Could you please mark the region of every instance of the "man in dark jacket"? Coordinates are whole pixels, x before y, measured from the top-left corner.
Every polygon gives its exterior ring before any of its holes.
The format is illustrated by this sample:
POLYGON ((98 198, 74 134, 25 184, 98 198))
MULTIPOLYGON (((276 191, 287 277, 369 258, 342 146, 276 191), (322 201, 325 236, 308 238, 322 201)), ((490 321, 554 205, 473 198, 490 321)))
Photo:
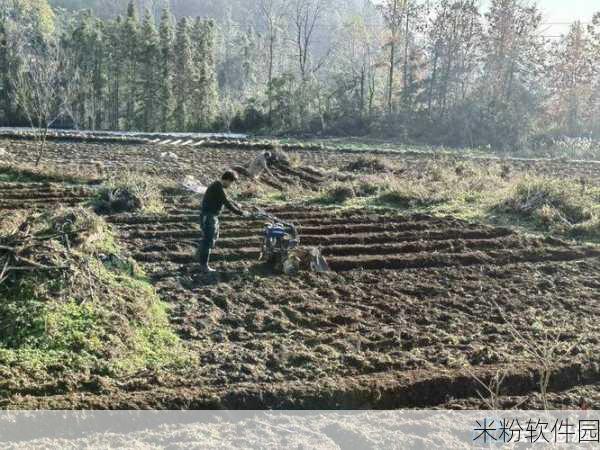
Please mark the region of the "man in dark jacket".
POLYGON ((199 251, 199 258, 202 272, 207 273, 215 272, 215 270, 209 267, 209 263, 211 251, 215 246, 219 233, 219 216, 224 206, 234 213, 241 216, 247 217, 248 215, 228 199, 225 190, 231 186, 238 178, 236 173, 232 171, 228 171, 223 174, 221 180, 216 181, 209 186, 206 191, 202 202, 201 215, 201 225, 203 233, 203 237, 199 251))

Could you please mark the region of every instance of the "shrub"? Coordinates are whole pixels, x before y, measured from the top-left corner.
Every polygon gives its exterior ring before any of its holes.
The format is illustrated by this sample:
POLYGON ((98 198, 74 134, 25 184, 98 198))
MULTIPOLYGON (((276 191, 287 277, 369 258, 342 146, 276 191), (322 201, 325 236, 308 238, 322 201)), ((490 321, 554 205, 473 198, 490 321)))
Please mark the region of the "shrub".
POLYGON ((260 198, 264 196, 265 190, 260 185, 254 184, 250 184, 240 191, 236 196, 238 200, 246 201, 251 200, 255 200, 260 198))
POLYGON ((357 197, 370 197, 379 194, 389 188, 390 184, 390 179, 386 177, 384 178, 374 175, 370 175, 359 178, 354 184, 354 188, 357 197))
POLYGON ((600 215, 594 214, 591 219, 581 223, 574 225, 569 231, 569 235, 574 238, 585 239, 590 239, 596 241, 600 240, 600 215))

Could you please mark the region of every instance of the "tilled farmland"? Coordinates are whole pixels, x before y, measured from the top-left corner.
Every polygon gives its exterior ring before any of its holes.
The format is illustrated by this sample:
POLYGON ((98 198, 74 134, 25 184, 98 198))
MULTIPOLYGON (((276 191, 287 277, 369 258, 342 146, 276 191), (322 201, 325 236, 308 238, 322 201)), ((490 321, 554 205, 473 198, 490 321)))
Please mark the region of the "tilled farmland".
MULTIPOLYGON (((194 254, 202 236, 199 225, 199 196, 170 192, 163 215, 129 213, 106 216, 127 253, 140 264, 168 306, 172 325, 198 360, 189 370, 165 373, 142 372, 128 379, 77 380, 67 387, 59 383, 23 393, 17 384, 5 392, 2 404, 22 406, 195 408, 200 407, 256 408, 339 408, 461 407, 486 406, 477 394, 501 372, 504 377, 502 407, 515 407, 527 400, 534 406, 542 372, 551 368, 550 385, 554 407, 578 405, 578 392, 597 391, 594 385, 600 381, 597 323, 600 312, 600 248, 549 237, 530 236, 511 229, 422 214, 404 214, 388 209, 343 209, 291 205, 266 207, 271 214, 297 225, 303 245, 319 247, 332 269, 326 274, 302 273, 294 277, 275 275, 259 263, 262 222, 223 215, 221 235, 213 260, 217 275, 201 275, 194 254)), ((0 183, 0 210, 11 211, 84 204, 94 196, 94 187, 49 183, 0 183)), ((193 172, 210 179, 227 167, 242 165, 247 154, 225 150, 203 153, 204 167, 180 158, 175 164, 194 164, 193 172)), ((267 181, 317 185, 325 181, 309 168, 282 173, 267 181)), ((139 163, 150 157, 163 175, 177 169, 139 151, 139 163)), ((106 160, 113 161, 122 155, 125 166, 131 157, 117 150, 106 160)))
MULTIPOLYGON (((192 175, 206 183, 219 176, 224 169, 246 165, 263 150, 233 143, 228 147, 226 142, 221 143, 221 148, 196 148, 192 146, 168 145, 87 144, 75 143, 67 140, 49 143, 44 159, 48 163, 62 168, 85 172, 101 169, 104 175, 134 169, 174 179, 180 179, 187 175, 192 175)), ((502 165, 512 172, 526 172, 534 174, 575 179, 586 183, 597 184, 600 179, 600 161, 570 161, 516 158, 506 159, 495 157, 461 157, 457 155, 436 156, 429 153, 410 151, 404 153, 383 150, 372 153, 330 149, 307 149, 297 146, 285 151, 290 155, 300 159, 304 165, 301 176, 304 186, 320 181, 321 169, 343 169, 360 155, 380 156, 391 163, 399 165, 398 170, 419 179, 425 167, 433 162, 446 166, 452 166, 467 161, 486 167, 497 164, 502 165)), ((27 141, 10 141, 10 155, 15 161, 33 163, 36 158, 36 147, 27 141)), ((275 187, 288 184, 298 173, 281 173, 279 182, 271 180, 275 187)))

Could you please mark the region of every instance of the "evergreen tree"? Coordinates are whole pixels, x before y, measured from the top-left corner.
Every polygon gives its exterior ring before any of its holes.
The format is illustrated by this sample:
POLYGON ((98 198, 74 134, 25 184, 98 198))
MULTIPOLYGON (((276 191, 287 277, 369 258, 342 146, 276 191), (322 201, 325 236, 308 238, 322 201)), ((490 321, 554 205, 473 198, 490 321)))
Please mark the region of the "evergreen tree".
POLYGON ((92 105, 94 125, 93 128, 104 128, 106 115, 105 106, 106 101, 108 72, 107 67, 107 54, 104 22, 100 20, 96 19, 94 28, 92 32, 90 42, 93 59, 92 76, 92 97, 93 101, 92 105))
POLYGON ((113 130, 121 130, 121 108, 123 85, 125 77, 125 56, 126 50, 121 40, 123 25, 123 19, 119 16, 117 19, 108 23, 105 30, 107 69, 107 85, 108 83, 106 104, 108 119, 108 127, 113 130))
POLYGON ((159 65, 161 73, 160 76, 160 90, 159 94, 160 114, 160 128, 165 131, 172 130, 173 98, 173 44, 174 36, 172 24, 173 18, 169 9, 165 8, 162 12, 159 32, 160 40, 159 44, 160 56, 160 61, 159 65))
POLYGON ((130 0, 127 11, 127 17, 123 23, 122 38, 121 46, 123 46, 123 50, 126 82, 125 87, 126 108, 125 113, 125 129, 130 130, 134 129, 136 125, 137 104, 136 99, 140 98, 138 93, 139 49, 141 46, 139 32, 139 21, 133 0, 130 0))
POLYGON ((190 99, 190 76, 192 64, 192 49, 189 25, 186 18, 183 18, 178 22, 175 40, 174 57, 175 62, 173 82, 175 102, 174 118, 175 126, 177 131, 186 131, 189 119, 188 114, 190 99))
POLYGON ((159 127, 159 117, 160 111, 158 107, 159 101, 159 92, 161 84, 160 54, 159 37, 154 25, 154 20, 148 11, 144 18, 141 31, 139 76, 141 83, 140 101, 142 113, 140 117, 140 127, 146 131, 156 131, 159 127))
POLYGON ((3 16, 0 19, 0 107, 3 113, 4 122, 13 115, 13 110, 12 99, 13 97, 10 83, 9 54, 6 29, 8 18, 3 16))
POLYGON ((63 38, 63 48, 65 48, 73 66, 73 72, 68 75, 71 77, 80 76, 80 78, 75 95, 74 103, 70 107, 72 120, 77 128, 94 128, 95 122, 95 113, 94 109, 95 103, 94 94, 95 96, 94 80, 97 75, 95 72, 95 63, 96 50, 95 46, 99 44, 95 32, 95 22, 89 12, 84 12, 79 18, 73 29, 69 34, 68 38, 63 38))
POLYGON ((205 22, 204 45, 204 51, 205 57, 203 67, 204 82, 205 89, 204 93, 205 97, 203 116, 205 128, 209 129, 213 124, 216 118, 217 113, 218 95, 218 86, 216 74, 215 46, 216 34, 216 27, 214 21, 210 20, 205 22))
POLYGON ((196 130, 208 130, 214 121, 217 98, 217 90, 215 73, 214 50, 214 23, 211 21, 206 21, 197 19, 194 24, 192 32, 193 42, 192 77, 191 81, 193 94, 191 127, 196 130))

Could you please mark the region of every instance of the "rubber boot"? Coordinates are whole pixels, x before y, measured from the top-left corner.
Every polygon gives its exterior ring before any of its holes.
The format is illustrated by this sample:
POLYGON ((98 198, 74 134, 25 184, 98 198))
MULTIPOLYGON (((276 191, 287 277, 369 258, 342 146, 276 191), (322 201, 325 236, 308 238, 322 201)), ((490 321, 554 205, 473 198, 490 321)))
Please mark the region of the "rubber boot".
POLYGON ((217 271, 213 269, 208 265, 210 259, 211 249, 203 251, 200 255, 200 269, 202 273, 213 273, 217 271))

